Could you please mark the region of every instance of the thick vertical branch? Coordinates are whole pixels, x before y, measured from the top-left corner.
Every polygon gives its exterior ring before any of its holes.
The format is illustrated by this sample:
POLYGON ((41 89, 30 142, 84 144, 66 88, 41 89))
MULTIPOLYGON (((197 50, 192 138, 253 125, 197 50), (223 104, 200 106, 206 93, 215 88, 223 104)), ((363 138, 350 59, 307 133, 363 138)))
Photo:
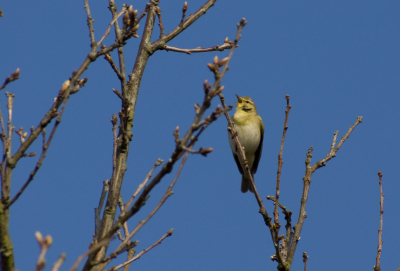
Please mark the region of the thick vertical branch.
MULTIPOLYGON (((123 91, 123 108, 120 115, 121 124, 119 130, 119 137, 117 151, 116 165, 112 176, 107 200, 100 231, 97 237, 97 241, 101 240, 110 229, 114 223, 120 191, 124 175, 127 168, 126 164, 129 147, 129 141, 131 140, 132 134, 131 130, 133 125, 133 120, 137 96, 142 76, 149 57, 152 53, 147 50, 149 46, 152 32, 154 27, 155 13, 155 8, 158 6, 152 2, 150 5, 142 39, 132 75, 131 73, 127 91, 123 91)), ((87 261, 84 269, 90 268, 93 260, 98 261, 104 257, 108 246, 104 246, 94 259, 95 255, 91 255, 87 261)))

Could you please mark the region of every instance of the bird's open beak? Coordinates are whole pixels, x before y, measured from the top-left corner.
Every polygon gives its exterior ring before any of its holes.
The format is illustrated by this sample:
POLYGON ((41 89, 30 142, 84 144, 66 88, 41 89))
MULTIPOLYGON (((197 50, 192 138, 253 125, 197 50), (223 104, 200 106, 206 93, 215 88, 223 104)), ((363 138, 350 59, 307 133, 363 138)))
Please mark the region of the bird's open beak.
POLYGON ((238 100, 239 101, 234 103, 237 103, 235 104, 242 103, 242 99, 236 94, 235 94, 238 100))

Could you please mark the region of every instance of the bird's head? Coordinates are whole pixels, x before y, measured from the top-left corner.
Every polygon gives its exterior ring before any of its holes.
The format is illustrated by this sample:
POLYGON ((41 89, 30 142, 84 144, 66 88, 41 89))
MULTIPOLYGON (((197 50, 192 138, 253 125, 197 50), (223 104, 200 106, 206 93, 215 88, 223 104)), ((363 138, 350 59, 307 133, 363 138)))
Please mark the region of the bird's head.
POLYGON ((257 114, 257 110, 255 104, 250 97, 239 97, 236 93, 235 95, 237 96, 238 102, 234 102, 237 104, 236 111, 243 111, 249 113, 253 113, 257 114))

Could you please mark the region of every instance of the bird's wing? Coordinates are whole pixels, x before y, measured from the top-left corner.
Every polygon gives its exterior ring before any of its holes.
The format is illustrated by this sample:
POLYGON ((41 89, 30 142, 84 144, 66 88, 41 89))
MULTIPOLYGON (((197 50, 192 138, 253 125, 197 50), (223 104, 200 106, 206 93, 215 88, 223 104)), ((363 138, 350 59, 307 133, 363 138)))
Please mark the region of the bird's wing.
POLYGON ((255 154, 255 158, 251 169, 251 171, 254 175, 257 171, 258 165, 261 157, 263 144, 264 132, 264 126, 262 120, 260 116, 256 116, 259 118, 260 122, 260 131, 261 133, 260 142, 255 154))
POLYGON ((233 153, 234 158, 240 173, 243 175, 243 170, 238 157, 237 155, 233 153))

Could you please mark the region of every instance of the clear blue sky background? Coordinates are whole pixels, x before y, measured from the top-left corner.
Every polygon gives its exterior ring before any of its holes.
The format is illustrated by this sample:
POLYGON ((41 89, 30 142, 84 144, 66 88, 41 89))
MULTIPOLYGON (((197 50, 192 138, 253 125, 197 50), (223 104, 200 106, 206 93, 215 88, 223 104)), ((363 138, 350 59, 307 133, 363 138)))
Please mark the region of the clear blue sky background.
MULTIPOLYGON (((168 45, 184 48, 207 47, 221 44, 227 35, 232 40, 236 32, 236 25, 243 16, 248 22, 223 83, 227 104, 234 104, 235 94, 252 97, 265 124, 265 136, 263 154, 255 180, 262 197, 275 194, 277 163, 284 118, 285 95, 290 94, 292 107, 285 147, 281 189, 281 202, 293 212, 293 220, 297 220, 305 170, 304 162, 308 147, 314 146, 314 164, 328 153, 334 131, 339 130, 341 138, 360 115, 365 118, 342 147, 335 158, 313 175, 305 222, 292 270, 302 270, 302 251, 308 252, 308 270, 372 270, 377 252, 379 220, 379 189, 377 171, 383 171, 384 206, 382 270, 395 270, 400 264, 399 250, 400 232, 399 137, 400 1, 253 1, 221 0, 198 21, 168 45)), ((84 74, 89 80, 85 87, 71 98, 60 126, 42 168, 21 198, 12 206, 10 223, 16 258, 16 269, 33 270, 39 251, 34 235, 35 231, 53 235, 54 243, 47 255, 48 269, 62 251, 68 255, 63 270, 69 269, 77 257, 87 249, 94 231, 94 209, 98 203, 103 180, 110 178, 112 166, 112 137, 110 117, 120 109, 120 102, 111 89, 119 89, 118 80, 106 61, 100 58, 84 74)), ((253 195, 240 193, 240 176, 228 145, 225 119, 221 118, 206 131, 197 146, 215 148, 207 158, 191 154, 174 189, 174 194, 136 237, 139 241, 138 251, 150 246, 172 227, 175 233, 159 246, 134 263, 133 268, 140 270, 274 270, 277 264, 269 259, 274 252, 269 232, 258 212, 258 207, 253 195)), ((82 63, 90 48, 83 1, 28 1, 20 2, 6 1, 1 6, 5 16, 0 19, 1 51, 0 80, 4 79, 18 67, 22 70, 20 78, 5 89, 15 94, 13 123, 18 128, 36 126, 50 107, 62 84, 82 63)), ((222 59, 229 52, 216 52, 192 55, 160 51, 151 56, 143 78, 134 121, 133 138, 122 194, 126 201, 158 158, 168 160, 174 148, 172 132, 179 125, 184 132, 194 117, 193 104, 203 100, 202 82, 213 78, 206 65, 216 54, 222 59)), ((102 36, 111 16, 107 8, 108 1, 90 1, 97 41, 102 36)), ((183 1, 160 1, 166 33, 170 31, 180 22, 183 1)), ((154 191, 146 205, 129 223, 130 230, 153 209, 175 175, 169 174, 154 191)), ((38 157, 21 160, 13 176, 12 195, 16 193, 26 180, 36 161, 38 157)), ((139 42, 134 38, 125 48, 128 70, 132 69, 139 42)), ((197 10, 205 0, 188 2, 190 14, 197 10)), ((142 12, 146 1, 133 1, 134 8, 142 12)), ((2 114, 6 113, 4 90, 1 96, 2 114)), ((273 204, 265 200, 267 210, 272 214, 273 204)), ((39 142, 30 151, 41 152, 39 142)), ((114 41, 111 35, 105 42, 106 46, 114 41)), ((14 151, 20 145, 15 136, 14 151)), ((158 27, 152 40, 158 38, 158 27)), ((137 34, 142 33, 143 21, 137 34)), ((124 257, 112 263, 121 263, 124 257)), ((214 100, 212 108, 220 102, 214 100)))

